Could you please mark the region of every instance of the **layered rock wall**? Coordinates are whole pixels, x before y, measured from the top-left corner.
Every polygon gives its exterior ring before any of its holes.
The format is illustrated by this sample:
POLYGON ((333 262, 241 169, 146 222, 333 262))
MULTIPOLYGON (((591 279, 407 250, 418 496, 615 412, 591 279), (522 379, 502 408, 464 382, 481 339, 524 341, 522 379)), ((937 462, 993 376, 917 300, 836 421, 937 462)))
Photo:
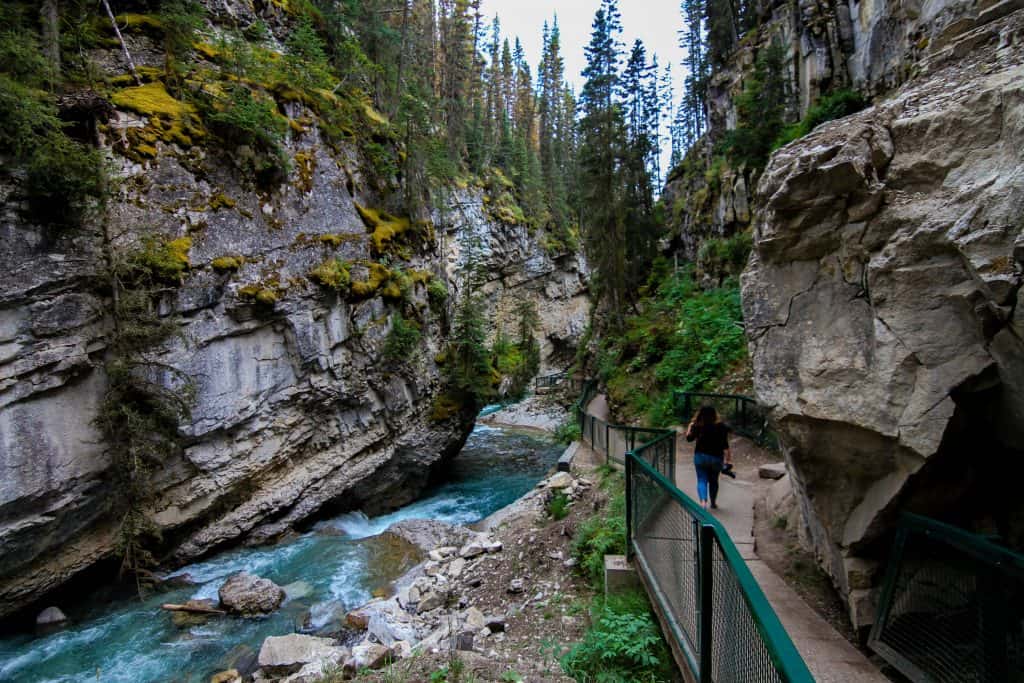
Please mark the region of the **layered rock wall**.
MULTIPOLYGON (((524 295, 538 302, 547 364, 583 330, 578 319, 585 300, 581 271, 572 257, 550 258, 526 230, 491 219, 476 196, 459 223, 443 224, 389 267, 420 275, 403 301, 378 290, 365 298, 340 295, 313 282, 310 271, 330 258, 352 263, 352 280, 371 280, 370 264, 379 261, 356 205, 373 207, 378 200, 353 149, 328 145, 313 126, 286 143, 293 170, 287 183, 271 190, 256 190, 221 158, 161 143, 157 157, 143 164, 117 160, 119 188, 106 232, 116 251, 188 237, 190 269, 160 300, 161 315, 176 322, 179 332, 149 354, 155 368, 164 365, 190 377, 196 392, 188 422, 180 426, 185 445, 181 458, 153 473, 150 514, 165 538, 169 564, 185 562, 230 543, 270 541, 312 516, 337 509, 363 508, 371 513, 410 502, 425 487, 431 468, 459 451, 475 416, 434 411, 445 370, 434 361, 447 342, 446 315, 429 304, 427 277, 449 283, 449 266, 458 259, 458 232, 473 231, 489 244, 487 293, 495 311, 524 295), (424 340, 413 357, 395 362, 382 353, 397 313, 419 317, 424 340), (234 258, 240 266, 217 269, 215 259, 234 258)), ((0 225, 0 504, 0 616, 6 615, 116 552, 119 496, 112 486, 111 457, 94 424, 106 386, 104 366, 112 323, 106 289, 103 229, 56 235, 21 219, 16 176, 3 183, 4 211, 0 225)), ((113 130, 144 123, 127 112, 119 112, 113 130)), ((181 385, 174 372, 156 378, 170 389, 181 385)), ((310 119, 310 112, 295 110, 292 117, 310 119)))
POLYGON ((435 214, 435 223, 445 234, 446 269, 454 292, 458 292, 461 276, 469 266, 481 266, 485 275, 482 287, 488 307, 488 318, 494 322, 492 335, 500 328, 513 338, 517 334, 518 321, 517 306, 524 300, 532 303, 538 315, 542 373, 562 371, 573 363, 577 344, 585 333, 590 317, 590 301, 588 291, 588 267, 581 253, 545 250, 539 247, 538 235, 525 226, 496 222, 488 215, 486 195, 478 188, 456 191, 445 209, 435 214))
POLYGON ((744 36, 724 67, 716 71, 708 87, 709 137, 690 153, 694 156, 671 176, 663 194, 668 207, 679 207, 672 221, 679 252, 692 260, 705 239, 727 237, 750 227, 753 194, 758 178, 748 169, 727 169, 707 173, 716 142, 737 124, 736 102, 752 72, 757 56, 770 45, 781 46, 790 102, 790 120, 799 120, 824 93, 841 88, 854 88, 869 98, 884 95, 950 57, 962 57, 974 47, 968 37, 973 31, 1024 7, 1024 0, 917 0, 912 2, 805 0, 766 0, 757 7, 758 27, 744 36), (688 165, 698 170, 684 173, 688 165))
POLYGON ((1021 302, 1024 268, 1024 11, 966 30, 940 54, 917 66, 920 76, 875 106, 857 115, 827 124, 775 154, 759 183, 755 208, 755 250, 743 279, 743 299, 759 399, 771 406, 816 553, 848 601, 856 626, 872 623, 877 563, 885 557, 898 512, 912 510, 984 532, 995 532, 1019 546, 1024 513, 1015 494, 992 477, 1014 480, 1021 472, 1024 405, 1024 343, 1021 302))

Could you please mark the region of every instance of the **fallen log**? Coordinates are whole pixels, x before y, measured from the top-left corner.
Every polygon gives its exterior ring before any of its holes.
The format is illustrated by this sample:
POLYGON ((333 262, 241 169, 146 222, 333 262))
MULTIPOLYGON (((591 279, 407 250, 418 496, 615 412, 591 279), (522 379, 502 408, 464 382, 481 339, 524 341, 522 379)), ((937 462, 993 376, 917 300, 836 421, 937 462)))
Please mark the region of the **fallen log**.
POLYGON ((191 604, 178 604, 168 603, 162 605, 162 609, 169 611, 193 613, 197 614, 226 615, 225 611, 214 608, 191 604))

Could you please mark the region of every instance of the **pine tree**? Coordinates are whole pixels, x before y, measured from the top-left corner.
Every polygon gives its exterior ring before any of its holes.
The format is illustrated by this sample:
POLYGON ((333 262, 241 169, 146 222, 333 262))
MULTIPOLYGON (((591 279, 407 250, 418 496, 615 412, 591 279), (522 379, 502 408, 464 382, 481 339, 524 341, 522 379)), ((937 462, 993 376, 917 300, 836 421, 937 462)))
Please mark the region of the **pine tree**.
POLYGON ((589 260, 595 267, 599 297, 608 305, 613 319, 620 320, 623 314, 626 294, 626 241, 625 218, 621 210, 622 191, 620 170, 621 146, 625 127, 621 108, 615 100, 618 88, 621 47, 619 39, 622 30, 616 0, 603 0, 594 18, 590 43, 586 48, 587 66, 583 74, 586 79, 581 95, 583 114, 580 123, 580 151, 579 155, 581 196, 580 213, 585 246, 589 260))

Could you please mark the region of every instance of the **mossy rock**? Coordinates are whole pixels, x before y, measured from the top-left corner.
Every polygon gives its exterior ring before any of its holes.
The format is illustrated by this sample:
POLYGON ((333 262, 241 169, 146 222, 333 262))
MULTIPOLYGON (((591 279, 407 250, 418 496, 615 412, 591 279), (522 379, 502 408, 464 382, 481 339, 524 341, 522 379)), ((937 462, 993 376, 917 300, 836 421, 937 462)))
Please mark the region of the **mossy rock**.
MULTIPOLYGON (((151 83, 160 80, 164 75, 163 69, 146 66, 142 66, 136 68, 136 74, 143 83, 151 83)), ((133 74, 129 73, 125 73, 107 78, 106 83, 115 87, 125 87, 137 85, 133 74)))
POLYGON ((398 218, 379 210, 366 208, 356 204, 355 206, 364 223, 371 232, 371 244, 375 254, 382 255, 393 252, 399 241, 411 229, 411 221, 407 218, 398 218))
POLYGON ((365 299, 375 296, 380 289, 390 278, 390 270, 386 267, 377 263, 364 264, 368 271, 367 279, 363 280, 353 280, 351 283, 351 292, 356 298, 365 299))
POLYGON ((312 192, 314 175, 317 165, 316 157, 313 151, 296 153, 294 158, 298 177, 295 183, 296 188, 305 194, 312 192))
POLYGON ((154 277, 165 282, 179 282, 182 276, 191 266, 189 252, 192 246, 192 240, 188 237, 183 237, 164 243, 154 240, 148 240, 140 251, 135 254, 133 260, 134 266, 138 269, 148 271, 154 277))
POLYGON ((111 99, 116 106, 147 116, 163 116, 171 118, 180 118, 196 113, 195 108, 189 104, 173 98, 167 91, 163 83, 154 82, 145 85, 128 88, 114 93, 111 99))
POLYGON ((238 256, 225 256, 214 259, 210 264, 215 271, 223 273, 232 272, 236 272, 241 268, 245 261, 244 257, 238 256))
POLYGON ((464 408, 464 402, 458 397, 451 394, 442 394, 435 399, 432 407, 431 420, 435 422, 445 422, 455 417, 461 413, 464 408))
POLYGON ((238 295, 244 299, 253 301, 258 304, 268 307, 273 307, 279 300, 280 296, 275 286, 274 287, 258 283, 245 286, 238 290, 238 295))
POLYGON ((351 285, 351 277, 348 264, 338 259, 331 259, 314 268, 309 274, 310 279, 325 287, 342 292, 348 291, 351 285))
POLYGON ((236 201, 222 192, 218 192, 211 197, 208 205, 210 210, 216 211, 222 208, 234 209, 238 203, 236 201))
POLYGON ((173 143, 187 148, 193 146, 204 134, 195 107, 171 97, 162 83, 155 82, 124 89, 114 93, 111 99, 115 106, 149 117, 149 124, 144 128, 131 128, 126 135, 134 151, 141 145, 147 145, 146 153, 155 148, 155 142, 173 143))
POLYGON ((362 239, 362 235, 344 234, 324 234, 316 237, 316 241, 326 246, 337 248, 345 243, 358 241, 362 239))
MULTIPOLYGON (((163 22, 158 16, 152 15, 133 13, 124 13, 116 16, 116 21, 123 33, 140 33, 160 37, 164 35, 165 29, 163 22)), ((108 24, 107 28, 112 34, 113 30, 108 24)))
POLYGON ((390 126, 390 121, 385 115, 378 111, 369 103, 364 103, 362 108, 365 118, 372 123, 381 126, 390 126))

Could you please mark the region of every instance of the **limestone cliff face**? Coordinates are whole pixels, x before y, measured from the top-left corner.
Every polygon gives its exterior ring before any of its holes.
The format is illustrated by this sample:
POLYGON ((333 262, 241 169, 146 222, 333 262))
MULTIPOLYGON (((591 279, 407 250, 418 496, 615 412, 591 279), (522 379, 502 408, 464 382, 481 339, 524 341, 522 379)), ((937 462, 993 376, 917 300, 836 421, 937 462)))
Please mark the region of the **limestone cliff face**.
POLYGON ((975 46, 968 37, 975 30, 1024 7, 1024 0, 916 0, 912 2, 796 0, 767 0, 758 6, 758 28, 743 39, 724 67, 717 71, 709 84, 708 103, 711 139, 694 152, 699 173, 678 173, 671 177, 663 195, 668 206, 687 206, 675 215, 673 225, 680 252, 693 260, 703 239, 729 236, 750 226, 752 197, 758 179, 746 169, 726 169, 709 181, 704 172, 715 140, 737 124, 736 101, 752 71, 758 52, 773 44, 783 47, 785 74, 791 101, 791 117, 798 120, 823 93, 840 88, 854 88, 869 97, 884 95, 930 68, 930 64, 965 55, 975 46))
POLYGON ((444 210, 435 213, 435 224, 445 231, 446 268, 455 292, 459 285, 458 276, 471 257, 481 262, 487 275, 483 288, 488 304, 488 317, 495 322, 494 331, 500 326, 511 336, 515 335, 518 322, 515 305, 524 300, 532 301, 539 316, 542 373, 560 371, 572 364, 577 346, 589 323, 588 266, 580 253, 562 251, 550 252, 538 247, 537 237, 525 226, 496 222, 489 216, 485 194, 479 189, 456 191, 444 210))
MULTIPOLYGON (((356 205, 373 206, 377 197, 362 174, 356 152, 324 143, 313 126, 286 144, 293 170, 288 182, 270 191, 256 191, 219 159, 161 143, 158 157, 141 165, 118 158, 119 193, 112 205, 109 232, 116 248, 190 236, 190 270, 161 300, 161 313, 178 324, 179 333, 151 353, 152 360, 186 373, 197 391, 190 421, 180 426, 186 445, 183 456, 154 474, 150 513, 165 536, 169 564, 184 562, 230 543, 270 541, 309 517, 331 510, 361 508, 373 512, 408 502, 421 492, 432 467, 459 450, 473 421, 470 413, 436 420, 433 403, 443 384, 443 370, 434 360, 446 342, 445 315, 432 312, 422 277, 402 303, 378 292, 361 300, 340 296, 310 280, 309 271, 329 258, 352 262, 352 280, 369 279, 368 264, 378 260, 356 205), (386 360, 381 353, 396 312, 419 310, 424 340, 414 357, 401 363, 386 360), (243 262, 237 270, 214 268, 213 261, 226 256, 243 262), (261 302, 253 297, 266 290, 274 295, 261 302)), ((4 211, 0 224, 0 469, 0 616, 10 613, 115 552, 117 492, 111 490, 110 456, 93 424, 106 384, 103 366, 111 323, 101 281, 105 266, 102 230, 54 235, 19 218, 16 177, 3 182, 4 211)), ((440 225, 401 262, 401 268, 445 281, 457 254, 457 232, 471 230, 489 243, 488 292, 497 310, 511 297, 534 296, 543 314, 547 361, 581 332, 582 280, 571 256, 552 260, 524 230, 494 221, 471 196, 458 222, 440 225)), ((120 111, 113 130, 143 123, 120 111)), ((172 387, 174 374, 161 379, 172 387)))
MULTIPOLYGON (((984 531, 998 531, 1020 544, 1020 499, 999 482, 1019 478, 1024 437, 1024 310, 1021 305, 1024 262, 1024 11, 966 29, 915 67, 917 77, 867 111, 826 125, 775 154, 760 180, 754 210, 755 250, 743 279, 743 297, 759 399, 771 406, 816 553, 849 602, 854 623, 861 626, 872 622, 876 562, 884 559, 897 513, 909 509, 984 531)), ((923 3, 920 16, 936 15, 936 3, 923 3)), ((1007 4, 988 3, 990 15, 1007 4)))

